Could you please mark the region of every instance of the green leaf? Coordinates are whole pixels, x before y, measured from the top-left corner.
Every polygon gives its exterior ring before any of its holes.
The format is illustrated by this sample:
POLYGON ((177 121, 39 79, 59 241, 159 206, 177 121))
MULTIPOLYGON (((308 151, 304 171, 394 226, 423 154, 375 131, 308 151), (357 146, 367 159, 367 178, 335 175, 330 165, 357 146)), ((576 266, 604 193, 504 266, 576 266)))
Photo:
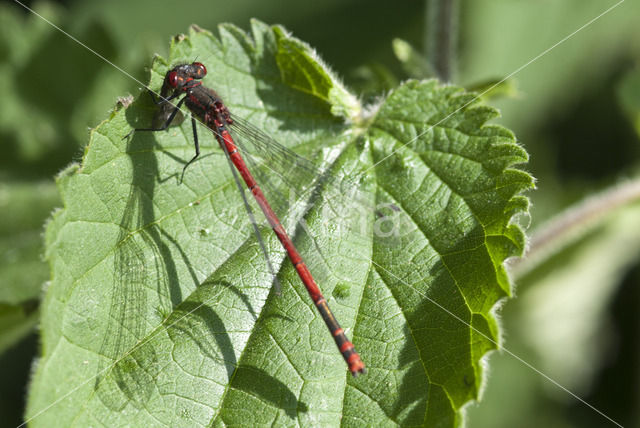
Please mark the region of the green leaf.
POLYGON ((6 181, 0 184, 0 208, 2 212, 2 221, 0 225, 0 285, 0 303, 15 305, 28 301, 39 299, 43 285, 48 279, 48 271, 46 263, 42 259, 43 246, 41 237, 43 229, 42 222, 60 202, 54 183, 46 181, 39 182, 13 181, 6 181))
POLYGON ((510 294, 510 286, 502 264, 505 258, 521 254, 525 236, 511 218, 527 209, 527 200, 518 193, 533 186, 531 176, 511 167, 528 159, 507 129, 485 124, 498 114, 493 109, 475 104, 473 96, 455 87, 429 82, 408 82, 389 95, 373 118, 363 119, 354 99, 306 45, 277 28, 253 21, 250 36, 230 24, 219 27, 219 39, 198 28, 173 40, 169 61, 157 58, 151 71, 151 88, 158 89, 170 65, 198 60, 209 68, 203 84, 217 91, 231 111, 255 124, 295 151, 309 157, 332 179, 315 189, 314 204, 301 212, 292 209, 285 222, 303 220, 306 227, 288 228, 332 308, 367 365, 367 375, 352 378, 305 289, 272 232, 261 228, 282 289, 278 297, 223 154, 211 134, 199 131, 203 157, 187 170, 183 185, 175 179, 193 152, 189 121, 160 133, 137 133, 128 140, 121 139, 134 127, 150 126, 155 108, 145 93, 126 109, 120 109, 93 131, 81 165, 68 168, 57 180, 66 207, 55 214, 46 231, 47 253, 53 272, 42 315, 42 355, 30 391, 27 415, 33 426, 131 425, 136 426, 255 425, 378 425, 383 424, 455 426, 461 422, 461 406, 477 396, 482 380, 481 356, 497 346, 498 327, 491 310, 499 299, 510 294), (331 189, 356 183, 361 187, 361 199, 382 208, 363 213, 364 234, 349 228, 350 195, 330 194, 331 189), (390 236, 384 222, 383 210, 395 212, 390 236), (327 223, 325 213, 337 213, 327 223))

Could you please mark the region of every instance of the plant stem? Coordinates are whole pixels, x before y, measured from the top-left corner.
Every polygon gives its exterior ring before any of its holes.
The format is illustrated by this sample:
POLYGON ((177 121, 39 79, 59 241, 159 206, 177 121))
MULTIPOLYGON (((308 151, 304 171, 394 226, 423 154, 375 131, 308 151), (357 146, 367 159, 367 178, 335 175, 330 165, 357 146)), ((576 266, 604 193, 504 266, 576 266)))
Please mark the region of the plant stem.
POLYGON ((531 238, 527 252, 524 257, 510 260, 508 264, 509 270, 516 279, 523 276, 534 268, 552 257, 562 249, 584 236, 601 222, 608 215, 614 214, 623 207, 640 201, 640 178, 613 187, 585 200, 561 213, 534 232, 531 238))
POLYGON ((458 20, 458 0, 427 0, 426 9, 426 23, 425 36, 426 56, 432 65, 439 79, 445 82, 449 82, 452 77, 457 44, 458 20))

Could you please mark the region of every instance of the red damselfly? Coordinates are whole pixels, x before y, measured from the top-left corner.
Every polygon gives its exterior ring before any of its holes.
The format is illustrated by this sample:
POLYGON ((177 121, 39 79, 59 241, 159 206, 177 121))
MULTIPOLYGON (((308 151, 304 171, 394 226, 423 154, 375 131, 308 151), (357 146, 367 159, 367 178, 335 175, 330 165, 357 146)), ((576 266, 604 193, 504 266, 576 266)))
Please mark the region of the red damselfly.
MULTIPOLYGON (((201 80, 207 73, 206 68, 201 62, 177 65, 166 73, 159 100, 150 90, 154 103, 160 106, 168 116, 162 125, 149 128, 137 128, 132 131, 162 131, 169 127, 184 104, 192 112, 192 126, 195 148, 195 154, 183 168, 182 178, 187 167, 199 157, 200 149, 197 133, 198 120, 212 131, 230 163, 232 172, 239 185, 239 180, 235 168, 260 207, 271 227, 284 248, 288 256, 335 341, 353 376, 365 372, 365 366, 353 345, 348 339, 333 314, 312 275, 285 229, 266 198, 261 188, 249 169, 229 129, 237 130, 244 138, 253 139, 252 144, 260 150, 270 151, 285 153, 287 149, 240 119, 232 115, 216 92, 202 84, 201 80), (175 106, 168 102, 182 96, 175 106)), ((240 188, 248 213, 252 216, 251 210, 242 190, 240 188)), ((273 271, 267 254, 266 260, 270 270, 273 271)), ((266 256, 266 250, 260 239, 261 247, 266 256)), ((259 236, 259 232, 252 218, 255 231, 259 236)))

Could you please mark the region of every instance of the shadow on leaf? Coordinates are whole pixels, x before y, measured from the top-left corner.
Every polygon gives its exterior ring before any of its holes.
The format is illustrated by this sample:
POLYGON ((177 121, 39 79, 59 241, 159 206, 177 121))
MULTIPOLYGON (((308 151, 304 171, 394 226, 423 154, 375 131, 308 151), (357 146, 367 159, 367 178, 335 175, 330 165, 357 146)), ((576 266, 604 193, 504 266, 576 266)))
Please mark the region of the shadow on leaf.
POLYGON ((240 366, 237 370, 232 382, 231 387, 235 389, 246 393, 285 411, 288 416, 293 419, 297 419, 299 413, 306 413, 309 407, 303 402, 299 402, 291 390, 283 383, 262 370, 254 367, 240 366))

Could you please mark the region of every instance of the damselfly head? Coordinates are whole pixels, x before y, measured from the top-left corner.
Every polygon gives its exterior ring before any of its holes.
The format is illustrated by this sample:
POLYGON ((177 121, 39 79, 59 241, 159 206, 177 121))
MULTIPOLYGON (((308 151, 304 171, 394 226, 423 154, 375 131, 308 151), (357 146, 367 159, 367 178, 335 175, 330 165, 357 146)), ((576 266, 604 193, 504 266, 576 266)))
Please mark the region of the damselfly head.
POLYGON ((183 81, 183 77, 179 76, 177 71, 175 69, 171 71, 166 75, 166 81, 171 87, 176 88, 177 88, 179 84, 183 81))
POLYGON ((176 66, 166 74, 164 86, 179 90, 183 90, 192 87, 200 85, 200 82, 194 82, 194 80, 201 80, 207 73, 206 67, 201 62, 195 62, 191 64, 182 64, 176 66))
POLYGON ((194 78, 201 79, 207 74, 207 70, 203 63, 197 62, 195 62, 191 64, 191 65, 194 78))

